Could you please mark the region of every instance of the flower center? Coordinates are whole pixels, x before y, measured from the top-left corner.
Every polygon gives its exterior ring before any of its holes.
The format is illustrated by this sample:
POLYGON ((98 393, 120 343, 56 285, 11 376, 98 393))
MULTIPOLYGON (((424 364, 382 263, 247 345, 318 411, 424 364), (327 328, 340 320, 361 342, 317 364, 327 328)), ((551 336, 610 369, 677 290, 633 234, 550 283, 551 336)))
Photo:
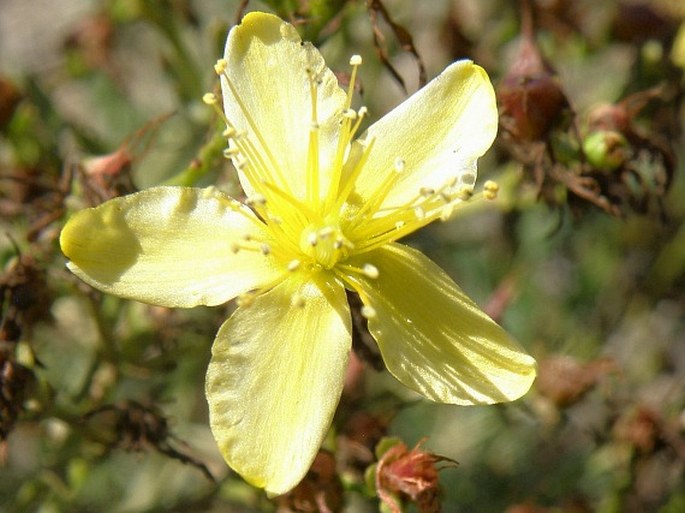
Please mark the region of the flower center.
POLYGON ((337 223, 333 222, 324 222, 319 224, 313 223, 302 231, 300 242, 300 249, 314 264, 320 266, 325 269, 330 269, 334 267, 336 263, 348 257, 354 245, 347 239, 337 223))

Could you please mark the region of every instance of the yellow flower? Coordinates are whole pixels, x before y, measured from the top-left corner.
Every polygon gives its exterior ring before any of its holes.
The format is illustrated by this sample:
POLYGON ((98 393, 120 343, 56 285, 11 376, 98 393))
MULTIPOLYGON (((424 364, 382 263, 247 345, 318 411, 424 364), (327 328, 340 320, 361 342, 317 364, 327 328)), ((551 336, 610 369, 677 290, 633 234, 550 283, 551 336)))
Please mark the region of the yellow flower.
MULTIPOLYGON (((218 330, 205 383, 212 431, 228 464, 248 481, 272 494, 286 493, 305 475, 328 429, 340 396, 351 344, 351 320, 345 289, 359 293, 371 335, 376 339, 388 370, 402 383, 433 401, 466 405, 515 400, 528 390, 535 376, 535 362, 436 265, 417 250, 394 242, 436 219, 448 217, 471 194, 476 178, 476 162, 495 138, 497 118, 493 88, 484 70, 469 61, 457 62, 354 140, 366 109, 352 110, 353 84, 344 92, 314 46, 302 42, 295 29, 275 16, 252 12, 228 34, 225 57, 215 67, 221 78, 229 146, 226 152, 236 167, 248 201, 241 203, 214 188, 155 187, 75 213, 61 233, 61 245, 71 271, 94 287, 117 296, 170 307, 217 305, 238 297, 238 308, 218 330)), ((352 57, 352 83, 362 59, 352 57)), ((206 103, 217 102, 213 95, 206 96, 206 103)))

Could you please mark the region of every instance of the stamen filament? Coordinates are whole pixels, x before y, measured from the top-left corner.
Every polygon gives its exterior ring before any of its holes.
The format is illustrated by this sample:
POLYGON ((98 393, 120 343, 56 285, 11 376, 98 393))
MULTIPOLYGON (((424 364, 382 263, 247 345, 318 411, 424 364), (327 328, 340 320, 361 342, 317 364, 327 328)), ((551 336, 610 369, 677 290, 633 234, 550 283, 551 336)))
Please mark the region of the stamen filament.
POLYGON ((283 172, 258 128, 254 120, 250 114, 246 106, 237 89, 228 75, 228 71, 224 70, 222 76, 241 110, 260 145, 262 150, 267 157, 271 165, 271 169, 274 175, 277 179, 282 187, 290 193, 293 193, 289 188, 288 182, 285 180, 283 172))

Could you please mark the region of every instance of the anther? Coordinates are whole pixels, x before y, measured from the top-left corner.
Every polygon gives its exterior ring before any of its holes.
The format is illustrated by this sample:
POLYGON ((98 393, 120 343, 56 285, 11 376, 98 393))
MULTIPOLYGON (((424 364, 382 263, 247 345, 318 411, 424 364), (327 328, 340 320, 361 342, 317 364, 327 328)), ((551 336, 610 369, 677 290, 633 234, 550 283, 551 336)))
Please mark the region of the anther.
POLYGON ((431 196, 435 194, 435 190, 431 188, 427 187, 421 187, 420 191, 420 195, 426 198, 431 196))
POLYGON ((317 245, 318 241, 318 235, 315 233, 313 232, 308 234, 307 239, 308 243, 313 247, 315 247, 317 245))
POLYGON ((487 180, 484 185, 484 190, 483 194, 486 199, 491 200, 496 199, 499 189, 499 187, 497 183, 491 180, 487 180))
POLYGON ((358 115, 359 117, 363 117, 367 115, 368 114, 368 110, 366 106, 361 106, 359 110, 358 111, 358 115))
POLYGON ((227 148, 222 151, 224 157, 228 159, 231 159, 239 154, 239 150, 236 148, 227 148))
POLYGON ((269 245, 265 243, 264 243, 260 245, 260 249, 262 253, 264 256, 268 256, 271 252, 271 249, 269 245))
POLYGON ((367 305, 363 305, 361 308, 361 314, 364 318, 369 319, 375 318, 377 314, 375 309, 371 306, 367 305))
POLYGON ((352 66, 360 66, 362 63, 362 57, 359 55, 356 54, 351 56, 349 63, 352 66))
POLYGON ((457 197, 462 200, 465 201, 471 198, 473 194, 473 192, 470 188, 466 187, 464 187, 457 192, 457 197))
POLYGON ((235 136, 237 132, 235 128, 231 127, 227 127, 222 133, 222 136, 228 139, 232 138, 235 136))
POLYGON ((214 65, 214 69, 217 75, 221 75, 226 71, 227 67, 227 63, 226 59, 221 59, 217 60, 216 64, 214 65))
POLYGON ((350 108, 343 110, 342 114, 343 116, 344 117, 349 119, 352 120, 356 119, 358 115, 357 112, 350 108))
POLYGON ((300 266, 301 265, 301 261, 297 259, 292 259, 287 265, 287 267, 288 271, 293 272, 297 270, 300 266))
POLYGON ((294 294, 291 299, 291 302, 292 306, 299 308, 303 308, 305 305, 305 299, 299 294, 294 294))
POLYGON ((422 220, 424 219, 426 214, 424 209, 420 207, 415 207, 413 210, 415 215, 418 220, 422 220))
POLYGON ((214 105, 217 103, 217 99, 215 94, 211 93, 205 93, 202 98, 203 102, 208 105, 214 105))
POLYGON ((368 263, 367 263, 362 266, 362 271, 365 276, 372 279, 377 279, 379 276, 379 271, 377 267, 372 264, 368 263))
POLYGON ((235 242, 231 242, 230 247, 231 252, 235 254, 237 254, 240 250, 240 246, 239 244, 235 242))
POLYGON ((254 205, 252 204, 262 205, 262 206, 266 204, 266 199, 263 195, 259 194, 255 194, 255 195, 250 197, 246 199, 245 203, 248 205, 254 205))

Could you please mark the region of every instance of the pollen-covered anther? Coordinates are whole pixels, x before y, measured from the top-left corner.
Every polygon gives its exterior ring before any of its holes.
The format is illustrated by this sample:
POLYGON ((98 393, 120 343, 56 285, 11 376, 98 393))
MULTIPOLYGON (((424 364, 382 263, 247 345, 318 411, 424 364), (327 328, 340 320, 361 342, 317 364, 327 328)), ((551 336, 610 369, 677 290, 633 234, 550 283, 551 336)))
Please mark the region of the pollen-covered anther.
POLYGON ((203 94, 202 100, 205 104, 210 105, 215 105, 217 102, 217 98, 215 94, 213 93, 208 93, 210 92, 203 94))
POLYGON ((217 75, 221 75, 226 71, 227 67, 227 60, 222 58, 218 60, 217 61, 214 66, 214 69, 217 75))
POLYGON ((499 185, 495 182, 491 180, 487 180, 484 185, 483 195, 485 199, 492 200, 496 198, 499 190, 499 185))
POLYGON ((363 61, 361 56, 357 54, 350 56, 349 64, 352 66, 359 66, 361 65, 363 61))
POLYGON ((424 219, 426 215, 425 210, 421 207, 415 207, 413 210, 415 216, 418 220, 422 220, 424 219))
POLYGON ((271 247, 267 244, 266 243, 262 243, 260 246, 260 250, 264 256, 268 256, 271 252, 271 247))
POLYGON ((468 200, 473 196, 473 192, 471 188, 467 187, 464 187, 457 192, 457 197, 463 201, 467 201, 468 200))
POLYGON ((375 318, 377 314, 375 309, 372 306, 368 305, 363 305, 360 310, 361 315, 366 319, 370 319, 375 318))
POLYGON ((234 138, 237 132, 235 128, 228 126, 230 127, 226 127, 222 133, 222 136, 228 139, 234 138))
POLYGON ((293 272, 297 270, 300 266, 302 262, 298 259, 294 259, 289 262, 288 261, 287 267, 288 271, 293 272))
POLYGON ((234 241, 230 243, 230 249, 233 254, 236 254, 240 251, 241 247, 241 245, 234 241))
POLYGON ((425 198, 427 198, 434 195, 436 191, 432 188, 426 187, 421 187, 420 191, 420 195, 424 197, 425 198))
POLYGON ((376 279, 378 278, 380 273, 379 272, 378 268, 372 264, 368 263, 365 263, 362 267, 362 273, 367 277, 372 279, 376 279))
POLYGON ((314 232, 312 232, 307 235, 307 240, 308 244, 312 247, 315 247, 318 243, 318 234, 314 232))

